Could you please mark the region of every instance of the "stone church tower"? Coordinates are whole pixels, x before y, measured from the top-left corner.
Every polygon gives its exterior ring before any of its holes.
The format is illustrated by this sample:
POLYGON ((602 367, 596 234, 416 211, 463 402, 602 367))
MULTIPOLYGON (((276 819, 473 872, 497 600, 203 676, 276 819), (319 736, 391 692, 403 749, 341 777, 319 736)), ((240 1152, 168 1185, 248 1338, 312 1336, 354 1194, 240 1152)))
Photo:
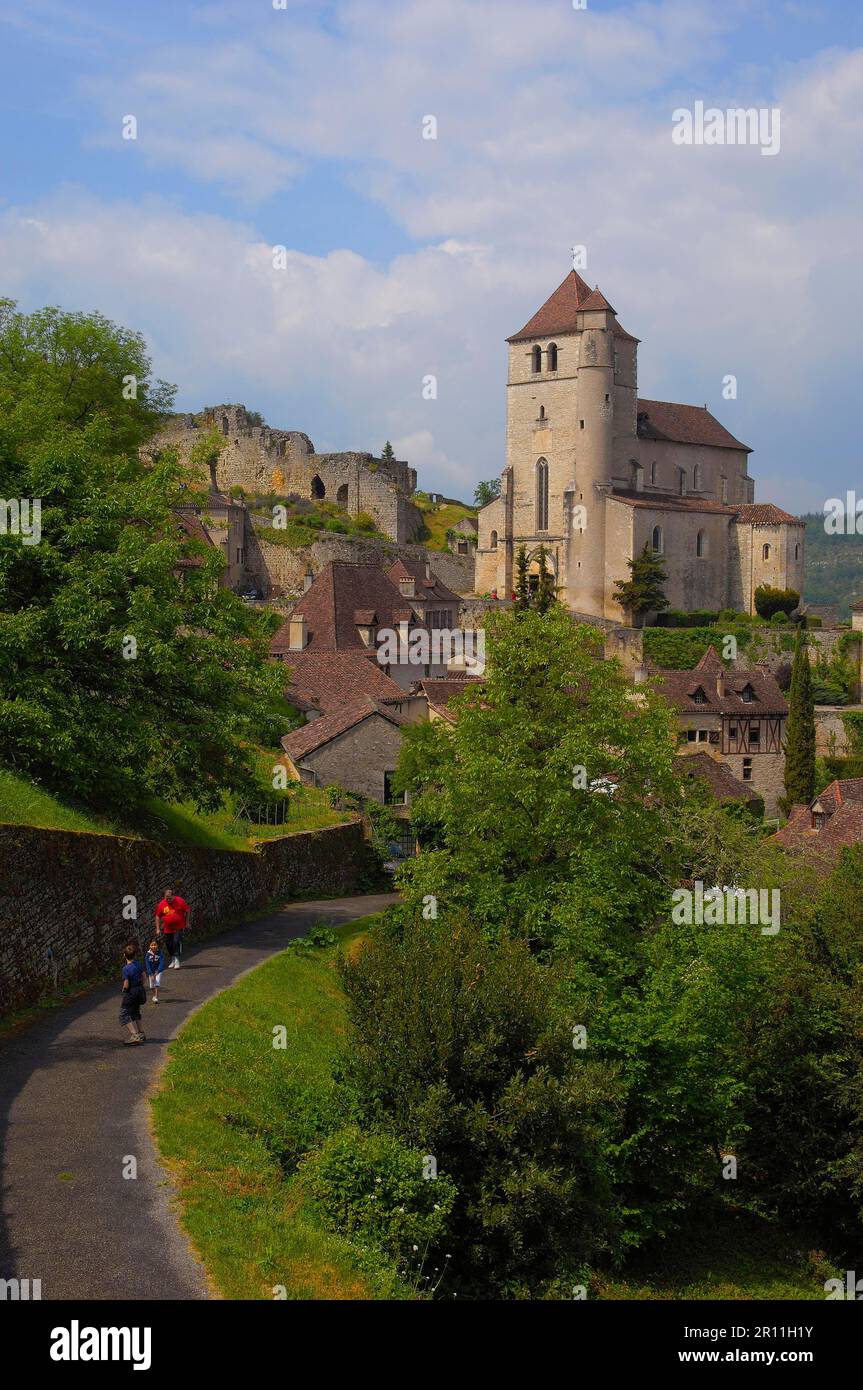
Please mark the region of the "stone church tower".
POLYGON ((686 609, 735 607, 753 611, 755 587, 764 582, 803 590, 803 524, 773 505, 754 505, 747 449, 704 408, 637 399, 637 339, 622 326, 607 298, 572 271, 527 324, 508 340, 507 450, 500 497, 480 511, 476 589, 508 596, 514 584, 516 551, 524 544, 535 572, 539 547, 545 547, 561 599, 574 613, 619 621, 625 618, 615 599, 615 580, 629 578, 628 561, 647 544, 662 558, 669 576, 665 591, 673 607, 686 609))

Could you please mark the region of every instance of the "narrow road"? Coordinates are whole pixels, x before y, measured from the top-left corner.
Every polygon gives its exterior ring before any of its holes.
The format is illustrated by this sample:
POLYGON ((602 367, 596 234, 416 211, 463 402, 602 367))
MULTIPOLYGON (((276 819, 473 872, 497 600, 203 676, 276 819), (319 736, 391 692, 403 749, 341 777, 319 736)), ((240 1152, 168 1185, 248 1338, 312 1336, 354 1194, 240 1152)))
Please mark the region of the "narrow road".
POLYGON ((137 1048, 123 1047, 119 1022, 119 984, 102 986, 71 1004, 52 1011, 0 1045, 0 1278, 40 1280, 42 1299, 206 1299, 209 1295, 204 1270, 189 1248, 172 1208, 174 1192, 150 1140, 146 1094, 165 1063, 167 1046, 194 1010, 320 920, 339 925, 395 902, 395 895, 368 895, 295 904, 196 946, 192 943, 179 971, 165 971, 159 1006, 147 1005, 142 1019, 148 1042, 137 1048), (137 1161, 137 1177, 124 1177, 131 1157, 137 1161))

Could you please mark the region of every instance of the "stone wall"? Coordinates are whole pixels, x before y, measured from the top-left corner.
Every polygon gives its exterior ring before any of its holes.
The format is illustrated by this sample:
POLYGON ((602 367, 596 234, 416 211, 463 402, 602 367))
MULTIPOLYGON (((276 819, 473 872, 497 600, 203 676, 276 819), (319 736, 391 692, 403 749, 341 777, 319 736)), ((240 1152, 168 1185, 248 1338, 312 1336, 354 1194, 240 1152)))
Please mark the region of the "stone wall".
POLYGON ((252 853, 161 846, 148 840, 0 825, 0 1016, 34 1002, 57 986, 93 977, 115 966, 119 978, 121 947, 134 936, 145 946, 152 931, 154 907, 170 884, 191 904, 190 940, 197 941, 249 912, 265 909, 271 901, 299 895, 310 897, 355 891, 369 867, 369 853, 359 820, 344 825, 265 841, 252 853), (137 919, 124 915, 124 900, 136 899, 137 919))
POLYGON ((279 586, 287 597, 295 599, 302 595, 304 577, 307 571, 315 576, 331 561, 391 566, 400 554, 429 560, 432 571, 441 581, 457 593, 471 593, 473 584, 473 558, 457 556, 420 547, 400 547, 393 542, 380 538, 353 538, 330 535, 317 540, 307 547, 295 548, 272 543, 260 534, 252 532, 247 539, 247 569, 254 573, 259 586, 267 596, 272 585, 279 586))

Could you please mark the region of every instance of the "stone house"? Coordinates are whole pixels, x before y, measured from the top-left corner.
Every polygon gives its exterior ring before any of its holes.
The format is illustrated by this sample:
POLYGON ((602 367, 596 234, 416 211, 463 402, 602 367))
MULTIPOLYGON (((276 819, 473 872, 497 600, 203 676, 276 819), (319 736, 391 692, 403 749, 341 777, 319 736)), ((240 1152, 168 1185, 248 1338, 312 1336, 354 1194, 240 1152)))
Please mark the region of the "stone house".
POLYGON ((629 578, 628 562, 646 545, 662 558, 667 572, 666 594, 672 607, 689 610, 734 608, 754 612, 754 592, 761 583, 803 591, 804 525, 775 505, 754 503, 754 483, 748 472, 749 449, 703 407, 640 398, 637 393, 637 339, 622 326, 607 298, 573 271, 522 329, 509 339, 505 463, 500 496, 479 511, 476 591, 512 592, 517 550, 524 544, 535 577, 540 545, 546 550, 562 602, 575 614, 620 621, 625 617, 615 598, 615 581, 629 578))
POLYGON ((761 666, 750 670, 726 669, 714 647, 710 646, 693 669, 656 672, 656 688, 677 714, 681 754, 704 751, 719 758, 736 780, 751 787, 764 801, 766 815, 773 817, 779 813, 778 800, 784 793, 784 742, 788 705, 773 675, 761 666))
POLYGON ((392 777, 398 765, 404 728, 410 721, 399 709, 398 705, 365 698, 336 708, 285 736, 282 741, 284 750, 297 777, 309 786, 324 787, 336 784, 363 797, 391 806, 406 805, 406 798, 392 789, 392 777))

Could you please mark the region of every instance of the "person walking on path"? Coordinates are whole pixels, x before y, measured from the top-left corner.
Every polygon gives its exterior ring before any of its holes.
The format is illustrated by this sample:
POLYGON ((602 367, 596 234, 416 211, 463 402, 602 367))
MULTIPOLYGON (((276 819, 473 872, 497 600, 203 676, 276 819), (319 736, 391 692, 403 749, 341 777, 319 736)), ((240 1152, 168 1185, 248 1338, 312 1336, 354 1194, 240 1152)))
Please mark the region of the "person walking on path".
POLYGON ((188 904, 174 892, 173 888, 166 888, 164 896, 155 911, 157 930, 161 930, 170 959, 168 967, 176 969, 180 967, 183 933, 186 928, 189 909, 188 904))
POLYGON ((129 1029, 130 1037, 124 1040, 125 1045, 136 1045, 145 1042, 145 1036, 141 1030, 141 1007, 146 1001, 146 992, 144 984, 144 967, 138 959, 138 942, 130 941, 124 949, 125 962, 122 969, 122 977, 123 981, 120 1014, 120 1023, 129 1029))
POLYGON ((164 957, 157 939, 152 939, 145 957, 145 966, 148 978, 148 986, 151 992, 151 1001, 154 1005, 159 1003, 158 991, 161 984, 161 978, 164 965, 164 957))

